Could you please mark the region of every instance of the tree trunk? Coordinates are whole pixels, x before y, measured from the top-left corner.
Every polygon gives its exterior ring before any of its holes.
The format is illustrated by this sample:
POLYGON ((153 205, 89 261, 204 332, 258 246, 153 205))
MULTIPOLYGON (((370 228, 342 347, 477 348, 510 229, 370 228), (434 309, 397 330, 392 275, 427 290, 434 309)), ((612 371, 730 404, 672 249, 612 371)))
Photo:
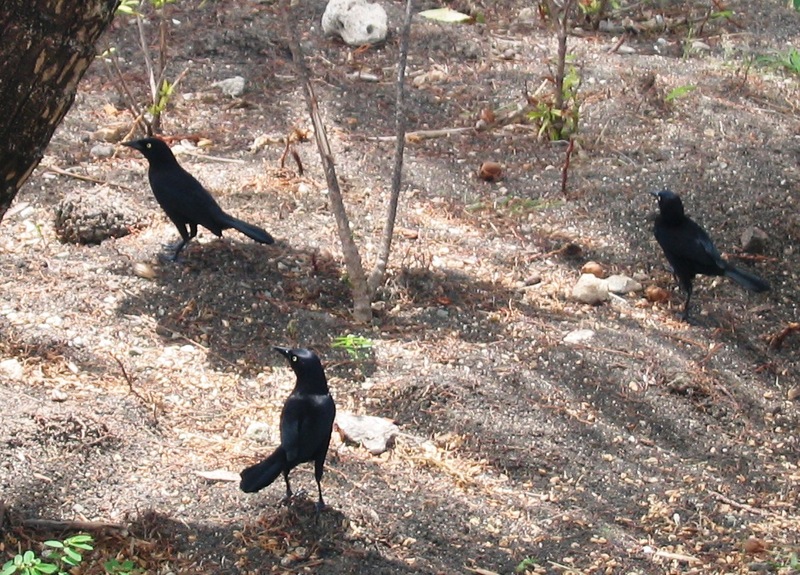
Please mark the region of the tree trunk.
POLYGON ((354 240, 335 169, 333 157, 329 144, 326 131, 320 115, 316 97, 300 43, 298 22, 291 0, 285 0, 282 5, 286 13, 286 21, 291 32, 290 39, 290 47, 297 70, 300 76, 307 106, 314 128, 315 138, 326 179, 331 206, 336 222, 353 298, 353 318, 359 323, 369 323, 372 319, 371 296, 366 276, 358 248, 354 240))
POLYGON ((119 0, 3 0, 0 4, 0 117, 0 221, 22 185, 38 164, 56 128, 73 103, 79 81, 95 57, 95 43, 112 19, 119 0))

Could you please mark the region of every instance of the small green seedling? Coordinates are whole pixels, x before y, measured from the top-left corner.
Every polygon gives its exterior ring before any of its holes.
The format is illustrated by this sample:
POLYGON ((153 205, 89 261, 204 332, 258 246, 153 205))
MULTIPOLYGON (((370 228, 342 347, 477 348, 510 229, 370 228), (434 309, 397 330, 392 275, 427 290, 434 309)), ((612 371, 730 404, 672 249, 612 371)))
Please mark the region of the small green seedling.
POLYGON ((45 541, 43 545, 51 549, 44 552, 42 557, 37 556, 33 551, 28 550, 21 554, 17 554, 14 558, 3 565, 0 575, 11 575, 17 573, 24 575, 47 575, 51 574, 68 575, 68 571, 82 562, 83 558, 82 551, 91 551, 93 539, 90 535, 80 534, 60 541, 54 540, 45 541))
POLYGON ((691 85, 683 85, 675 88, 670 91, 665 97, 665 102, 671 102, 684 96, 695 90, 697 86, 691 85))
POLYGON ((331 347, 338 349, 344 349, 348 354, 352 360, 356 361, 365 358, 368 350, 372 348, 375 343, 370 339, 365 337, 351 334, 335 337, 331 347))

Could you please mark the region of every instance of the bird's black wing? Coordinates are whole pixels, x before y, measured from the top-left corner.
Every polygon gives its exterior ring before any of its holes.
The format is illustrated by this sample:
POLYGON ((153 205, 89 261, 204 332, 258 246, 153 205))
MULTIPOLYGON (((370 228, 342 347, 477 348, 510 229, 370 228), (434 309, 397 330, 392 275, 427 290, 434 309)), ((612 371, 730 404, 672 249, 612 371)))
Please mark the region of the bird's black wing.
POLYGON ((281 417, 281 444, 285 451, 288 463, 292 466, 314 459, 319 451, 329 443, 335 412, 334 402, 330 395, 308 394, 293 393, 287 400, 284 406, 281 417))
POLYGON ((223 211, 211 195, 198 180, 177 164, 161 168, 151 168, 149 175, 150 183, 155 197, 161 207, 171 219, 187 223, 199 224, 208 229, 216 235, 220 235, 222 230, 220 223, 223 211))
POLYGON ((689 218, 685 218, 681 225, 656 225, 654 231, 656 239, 662 247, 669 262, 677 273, 716 275, 722 274, 726 268, 726 263, 708 235, 703 228, 689 218))

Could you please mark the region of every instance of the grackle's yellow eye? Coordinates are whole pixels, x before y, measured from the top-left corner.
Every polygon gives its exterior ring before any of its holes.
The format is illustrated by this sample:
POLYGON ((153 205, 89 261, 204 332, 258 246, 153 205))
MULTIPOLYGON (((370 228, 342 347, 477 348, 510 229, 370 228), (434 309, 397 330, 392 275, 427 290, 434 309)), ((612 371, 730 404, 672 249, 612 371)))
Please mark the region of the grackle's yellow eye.
POLYGON ((293 362, 296 362, 298 359, 298 357, 294 355, 293 355, 291 359, 292 359, 293 362))
POLYGON ((152 147, 152 144, 151 143, 147 143, 146 146, 148 149, 152 147))

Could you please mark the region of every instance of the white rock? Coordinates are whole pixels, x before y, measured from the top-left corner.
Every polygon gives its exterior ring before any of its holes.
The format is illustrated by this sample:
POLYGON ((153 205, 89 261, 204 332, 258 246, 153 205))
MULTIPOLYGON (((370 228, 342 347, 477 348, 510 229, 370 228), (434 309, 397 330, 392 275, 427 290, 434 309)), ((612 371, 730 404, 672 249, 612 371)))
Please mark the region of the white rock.
POLYGON ((387 16, 383 7, 376 3, 372 4, 364 0, 330 0, 322 17, 322 27, 325 34, 340 36, 345 43, 352 46, 358 46, 377 43, 385 40, 388 31, 387 16))
POLYGON ((213 83, 212 86, 219 88, 226 95, 233 97, 239 97, 244 93, 245 83, 245 79, 239 75, 234 77, 230 78, 213 83))
POLYGON ((245 433, 246 437, 255 441, 264 443, 269 442, 272 434, 270 426, 263 422, 256 422, 251 423, 248 427, 245 433))
POLYGON ((599 278, 591 274, 583 274, 573 288, 572 293, 572 298, 577 301, 594 305, 609 300, 609 297, 607 281, 599 278))
POLYGON ((580 329, 568 333, 563 339, 563 343, 581 343, 589 340, 593 338, 595 334, 594 330, 584 329, 580 329))
POLYGON ((348 412, 340 411, 336 416, 335 427, 343 441, 359 444, 366 449, 373 455, 378 455, 384 452, 393 444, 395 436, 399 433, 399 428, 390 420, 385 418, 366 415, 356 415, 348 412))
POLYGON ((22 380, 24 373, 24 369, 22 364, 17 358, 11 358, 0 361, 0 374, 14 380, 22 380))
POLYGON ((616 294, 621 294, 623 295, 632 292, 640 292, 643 288, 641 284, 628 276, 622 275, 613 275, 606 278, 608 290, 609 291, 616 294))

